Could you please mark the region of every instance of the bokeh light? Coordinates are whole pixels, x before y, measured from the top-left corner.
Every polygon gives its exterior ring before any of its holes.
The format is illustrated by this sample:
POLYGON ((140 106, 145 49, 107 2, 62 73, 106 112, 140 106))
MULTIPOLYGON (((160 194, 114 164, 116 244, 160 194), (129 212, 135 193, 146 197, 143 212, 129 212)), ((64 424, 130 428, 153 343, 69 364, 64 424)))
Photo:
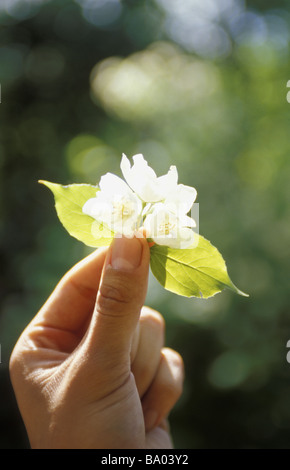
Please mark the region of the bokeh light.
POLYGON ((212 96, 219 88, 219 73, 217 68, 213 65, 185 55, 182 51, 168 43, 163 42, 151 44, 148 49, 134 54, 124 59, 116 58, 105 59, 93 69, 91 77, 91 84, 94 95, 102 104, 108 112, 112 112, 122 119, 133 122, 137 120, 152 120, 154 116, 163 116, 168 113, 181 112, 185 108, 192 106, 197 106, 206 99, 210 100, 212 96))
POLYGON ((7 13, 10 18, 17 20, 24 20, 29 18, 35 15, 39 9, 40 6, 45 3, 48 3, 49 0, 1 0, 0 7, 0 14, 7 13))
POLYGON ((116 21, 120 17, 122 10, 122 5, 120 0, 76 0, 81 5, 83 12, 84 18, 97 27, 101 27, 110 25, 116 21))

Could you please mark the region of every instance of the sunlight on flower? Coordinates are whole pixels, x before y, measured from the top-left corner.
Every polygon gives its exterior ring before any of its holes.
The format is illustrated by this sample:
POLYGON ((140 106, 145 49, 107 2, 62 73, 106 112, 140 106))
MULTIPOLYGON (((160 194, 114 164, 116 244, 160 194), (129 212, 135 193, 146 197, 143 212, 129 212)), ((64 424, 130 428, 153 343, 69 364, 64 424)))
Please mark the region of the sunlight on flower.
POLYGON ((88 200, 83 207, 83 213, 92 217, 96 220, 105 224, 116 233, 122 233, 129 236, 133 234, 138 227, 138 224, 142 210, 142 203, 136 194, 134 194, 125 182, 117 176, 110 173, 108 173, 100 179, 100 191, 96 192, 96 197, 88 200))
POLYGON ((197 192, 194 188, 180 184, 178 184, 178 174, 176 166, 171 166, 167 174, 160 177, 158 177, 152 168, 147 163, 142 154, 140 154, 133 156, 134 165, 131 167, 128 159, 125 154, 122 155, 121 168, 124 177, 129 185, 138 195, 144 202, 158 202, 162 201, 173 206, 171 209, 175 211, 178 206, 178 210, 187 213, 191 208, 196 198, 197 192))
POLYGON ((165 202, 169 209, 177 213, 179 217, 189 212, 190 211, 195 200, 197 195, 197 192, 195 188, 181 184, 179 184, 165 197, 165 202))
POLYGON ((125 154, 123 154, 121 164, 121 169, 124 177, 129 185, 139 196, 144 202, 157 202, 165 199, 172 189, 176 187, 178 178, 177 171, 175 166, 171 166, 167 174, 163 176, 158 177, 152 168, 148 164, 141 154, 133 156, 134 165, 131 167, 128 159, 125 154))
POLYGON ((152 239, 156 244, 168 246, 172 248, 180 248, 184 249, 193 245, 195 238, 194 233, 190 227, 196 227, 195 221, 186 215, 179 217, 164 204, 163 203, 159 203, 154 206, 152 213, 148 214, 144 222, 144 229, 145 227, 147 237, 152 239))
POLYGON ((175 166, 171 166, 167 174, 158 177, 141 154, 133 155, 133 166, 124 153, 121 162, 121 169, 126 182, 114 174, 108 173, 101 178, 99 186, 101 190, 96 192, 96 197, 89 199, 83 206, 83 213, 106 225, 116 233, 120 233, 130 236, 143 226, 146 231, 146 236, 158 244, 169 246, 173 248, 186 248, 192 245, 194 241, 194 233, 192 228, 196 226, 196 221, 187 215, 195 200, 197 193, 195 189, 178 183, 178 174, 175 166))

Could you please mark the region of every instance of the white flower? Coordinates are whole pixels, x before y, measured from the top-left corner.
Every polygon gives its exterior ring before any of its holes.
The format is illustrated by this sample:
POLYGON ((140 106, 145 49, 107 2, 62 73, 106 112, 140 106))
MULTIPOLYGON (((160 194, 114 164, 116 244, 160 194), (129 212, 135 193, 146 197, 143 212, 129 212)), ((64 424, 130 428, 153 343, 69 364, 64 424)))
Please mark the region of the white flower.
POLYGON ((121 162, 121 169, 124 177, 131 188, 145 202, 163 202, 166 204, 171 204, 176 209, 178 205, 178 210, 187 213, 191 208, 196 198, 197 194, 195 188, 181 184, 178 184, 178 175, 176 166, 171 166, 167 174, 160 177, 158 177, 152 168, 147 163, 142 154, 138 154, 133 156, 134 163, 131 168, 130 162, 124 153, 121 162))
POLYGON ((188 213, 192 207, 197 195, 197 192, 195 188, 181 184, 177 184, 175 188, 172 188, 172 191, 165 198, 164 202, 170 210, 181 216, 188 213))
POLYGON ((108 172, 107 174, 102 177, 99 184, 100 190, 96 192, 96 197, 89 199, 84 205, 82 209, 83 213, 90 216, 99 222, 103 223, 116 233, 121 233, 130 236, 138 228, 142 211, 142 202, 138 197, 121 178, 108 172))
POLYGON ((170 207, 162 203, 156 203, 152 210, 146 217, 144 223, 144 229, 145 227, 147 237, 152 239, 156 244, 168 246, 172 248, 180 248, 184 249, 194 244, 195 239, 195 234, 191 228, 196 226, 195 221, 191 218, 184 214, 177 215, 176 212, 172 211, 170 207))
POLYGON ((194 188, 178 183, 178 174, 175 166, 171 166, 167 174, 158 177, 141 154, 133 156, 134 163, 132 167, 127 157, 123 154, 121 164, 121 170, 127 183, 117 176, 109 173, 102 177, 99 184, 100 190, 96 193, 96 197, 89 199, 84 205, 82 210, 86 214, 109 227, 113 232, 131 235, 143 225, 148 237, 158 244, 176 248, 186 248, 194 243, 194 233, 192 228, 196 226, 195 221, 187 215, 193 204, 197 194, 194 188))
POLYGON ((178 177, 176 168, 175 166, 171 166, 167 174, 160 177, 158 177, 152 168, 147 163, 142 154, 135 155, 133 158, 134 163, 132 168, 129 161, 125 154, 123 154, 121 164, 121 169, 124 177, 129 185, 138 195, 144 202, 157 202, 165 199, 166 195, 169 193, 171 188, 176 186, 178 177))

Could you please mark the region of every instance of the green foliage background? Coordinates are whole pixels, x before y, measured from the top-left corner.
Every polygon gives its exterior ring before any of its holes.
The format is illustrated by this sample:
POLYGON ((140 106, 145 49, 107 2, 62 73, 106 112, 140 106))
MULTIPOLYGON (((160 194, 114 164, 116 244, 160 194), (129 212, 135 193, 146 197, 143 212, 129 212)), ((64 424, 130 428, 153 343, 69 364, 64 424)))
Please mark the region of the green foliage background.
POLYGON ((99 0, 94 4, 84 0, 42 1, 19 0, 0 4, 0 73, 1 93, 0 116, 0 283, 1 303, 0 326, 1 361, 0 368, 0 448, 24 448, 29 446, 10 383, 8 371, 9 355, 22 330, 33 317, 63 274, 90 251, 66 233, 57 219, 51 194, 36 182, 40 179, 64 184, 75 183, 97 184, 101 175, 108 171, 118 174, 122 151, 129 156, 141 152, 158 174, 164 174, 172 163, 177 165, 180 182, 196 187, 200 206, 199 231, 217 247, 226 259, 230 277, 251 298, 243 298, 226 291, 209 300, 184 299, 165 291, 151 277, 147 303, 162 312, 167 322, 167 344, 180 352, 184 358, 186 373, 185 391, 170 418, 176 448, 290 448, 290 366, 286 360, 286 344, 290 336, 290 301, 289 278, 290 240, 290 105, 287 101, 287 83, 290 78, 289 56, 290 6, 287 1, 225 0, 203 2, 188 0, 178 9, 179 2, 161 0, 137 1, 99 0))

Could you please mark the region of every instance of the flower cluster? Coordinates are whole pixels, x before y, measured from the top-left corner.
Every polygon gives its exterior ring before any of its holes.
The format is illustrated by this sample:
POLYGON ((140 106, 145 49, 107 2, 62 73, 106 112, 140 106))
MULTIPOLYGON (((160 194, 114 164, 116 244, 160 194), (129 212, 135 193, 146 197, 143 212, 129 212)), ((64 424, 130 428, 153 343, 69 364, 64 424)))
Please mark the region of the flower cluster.
POLYGON ((100 178, 99 189, 96 193, 96 197, 87 200, 82 209, 83 213, 108 226, 113 232, 130 236, 141 227, 145 229, 147 238, 152 239, 155 243, 173 248, 186 248, 194 243, 194 233, 193 229, 196 225, 195 221, 187 215, 196 199, 197 194, 195 188, 178 183, 178 174, 175 166, 171 166, 167 174, 158 177, 154 171, 148 164, 142 154, 134 155, 132 167, 129 160, 123 153, 121 164, 121 168, 125 181, 112 173, 108 173, 100 178))

